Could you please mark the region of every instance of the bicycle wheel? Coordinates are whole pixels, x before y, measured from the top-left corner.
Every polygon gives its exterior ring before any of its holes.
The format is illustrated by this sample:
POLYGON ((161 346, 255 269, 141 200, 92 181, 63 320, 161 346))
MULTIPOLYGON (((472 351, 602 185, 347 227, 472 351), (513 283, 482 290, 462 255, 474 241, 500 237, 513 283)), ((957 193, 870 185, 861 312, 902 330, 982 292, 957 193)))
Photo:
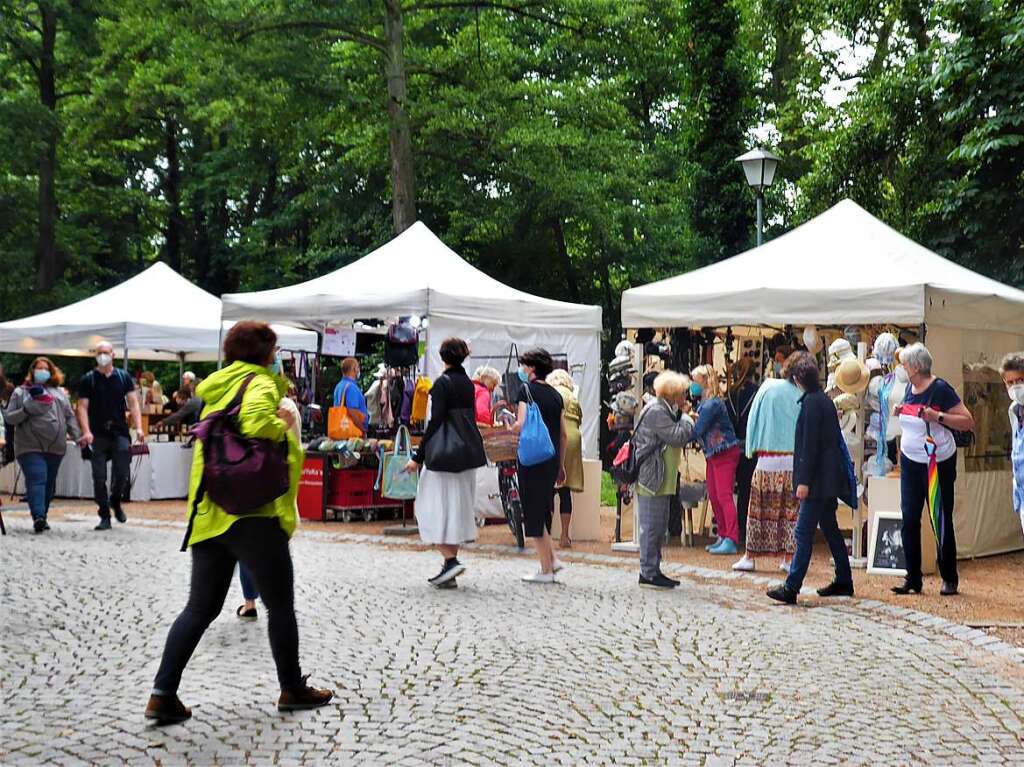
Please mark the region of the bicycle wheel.
POLYGON ((510 488, 506 510, 507 520, 514 537, 519 550, 525 550, 525 539, 523 521, 523 515, 517 480, 514 476, 510 482, 510 488))

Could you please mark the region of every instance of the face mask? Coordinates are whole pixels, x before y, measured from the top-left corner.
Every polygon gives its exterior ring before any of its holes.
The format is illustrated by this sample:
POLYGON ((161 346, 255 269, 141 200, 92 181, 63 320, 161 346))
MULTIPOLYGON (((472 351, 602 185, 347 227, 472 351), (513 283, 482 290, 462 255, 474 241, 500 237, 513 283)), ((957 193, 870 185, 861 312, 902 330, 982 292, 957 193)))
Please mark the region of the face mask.
POLYGON ((895 376, 897 380, 904 384, 909 383, 909 376, 906 369, 902 366, 898 366, 895 371, 895 376))
POLYGON ((700 384, 695 382, 691 382, 689 389, 692 397, 697 398, 701 397, 703 393, 703 389, 700 384))
POLYGON ((1012 401, 1017 404, 1024 406, 1024 383, 1020 383, 1008 387, 1008 393, 1012 401))
POLYGON ((51 379, 51 372, 47 369, 37 369, 33 371, 34 381, 39 384, 45 384, 51 379))
POLYGON ((98 353, 95 358, 97 363, 100 367, 105 367, 111 364, 112 360, 112 355, 105 353, 98 353))
POLYGON ((521 381, 527 383, 529 379, 527 372, 522 368, 518 368, 518 376, 521 381))
POLYGON ((279 354, 275 354, 274 360, 269 367, 270 372, 275 375, 281 375, 283 367, 281 358, 279 354))

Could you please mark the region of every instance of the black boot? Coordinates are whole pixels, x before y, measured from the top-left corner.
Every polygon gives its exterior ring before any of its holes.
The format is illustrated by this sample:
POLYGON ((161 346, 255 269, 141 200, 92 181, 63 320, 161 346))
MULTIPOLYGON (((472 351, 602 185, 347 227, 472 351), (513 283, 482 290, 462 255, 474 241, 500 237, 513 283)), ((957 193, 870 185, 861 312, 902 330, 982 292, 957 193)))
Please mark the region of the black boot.
POLYGON ((793 591, 783 584, 783 585, 767 590, 767 596, 772 599, 786 604, 793 605, 797 603, 797 592, 793 591))
POLYGON ((890 588, 893 593, 902 595, 906 595, 912 592, 915 593, 920 594, 922 590, 922 584, 919 582, 915 584, 908 579, 905 579, 902 585, 890 588))

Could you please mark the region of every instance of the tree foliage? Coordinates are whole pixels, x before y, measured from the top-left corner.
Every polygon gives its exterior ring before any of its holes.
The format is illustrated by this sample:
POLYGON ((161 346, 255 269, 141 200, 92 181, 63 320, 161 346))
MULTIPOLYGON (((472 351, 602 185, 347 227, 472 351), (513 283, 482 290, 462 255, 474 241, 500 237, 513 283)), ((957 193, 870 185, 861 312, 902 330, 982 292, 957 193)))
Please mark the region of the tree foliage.
POLYGON ((42 310, 107 287, 160 258, 214 293, 279 286, 333 269, 378 246, 416 215, 479 267, 516 287, 550 297, 602 304, 611 338, 616 335, 619 293, 628 287, 727 257, 753 244, 753 199, 733 158, 764 140, 782 155, 781 182, 768 193, 771 237, 848 196, 930 248, 1000 279, 1024 284, 1024 11, 1008 0, 544 0, 350 0, 344 3, 196 0, 0 0, 0 267, 0 320, 42 310), (53 93, 42 74, 47 38, 52 46, 53 93))

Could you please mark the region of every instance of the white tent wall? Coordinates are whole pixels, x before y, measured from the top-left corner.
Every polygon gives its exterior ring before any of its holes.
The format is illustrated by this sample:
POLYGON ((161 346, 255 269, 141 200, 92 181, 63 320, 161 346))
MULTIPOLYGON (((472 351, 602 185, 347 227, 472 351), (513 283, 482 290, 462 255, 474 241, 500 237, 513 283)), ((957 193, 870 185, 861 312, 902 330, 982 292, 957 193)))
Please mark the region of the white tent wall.
MULTIPOLYGON (((1024 549, 1024 533, 1021 528, 1019 517, 1013 512, 1011 494, 1012 481, 1009 469, 994 471, 965 471, 964 452, 959 451, 954 520, 959 558, 967 558, 997 554, 1024 549)), ((963 364, 982 363, 997 368, 1003 354, 1024 349, 1024 335, 1003 332, 968 330, 928 324, 925 342, 934 358, 934 373, 948 381, 962 397, 964 393, 963 364)))
POLYGON ((504 364, 512 343, 516 344, 520 352, 536 346, 542 347, 553 353, 566 353, 571 370, 574 365, 585 365, 581 380, 576 380, 580 387, 580 401, 583 412, 583 427, 584 457, 594 459, 599 457, 599 441, 601 412, 600 393, 601 367, 600 333, 593 331, 574 331, 501 325, 484 322, 431 317, 429 326, 426 356, 427 375, 433 379, 442 372, 438 349, 445 338, 456 336, 467 341, 474 357, 494 357, 488 361, 474 359, 467 361, 467 371, 471 376, 475 365, 489 363, 504 373, 504 364))

